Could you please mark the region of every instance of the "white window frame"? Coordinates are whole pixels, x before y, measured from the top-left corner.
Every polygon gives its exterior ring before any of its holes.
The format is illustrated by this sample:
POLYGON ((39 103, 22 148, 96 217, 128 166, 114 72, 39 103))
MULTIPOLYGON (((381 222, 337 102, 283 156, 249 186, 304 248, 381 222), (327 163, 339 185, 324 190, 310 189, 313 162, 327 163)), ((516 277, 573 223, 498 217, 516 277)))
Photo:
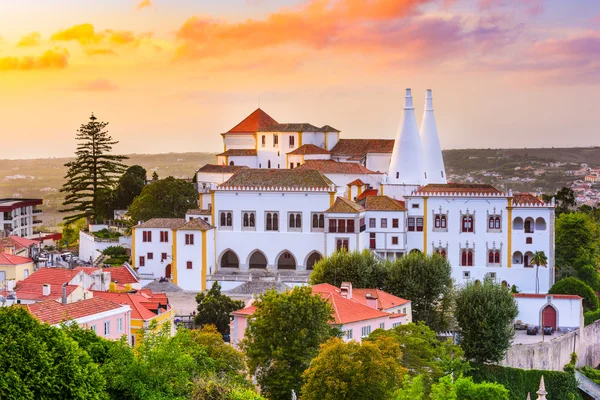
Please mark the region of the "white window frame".
POLYGON ((104 324, 104 336, 109 336, 110 334, 110 321, 105 321, 104 324))
POLYGON ((304 224, 304 222, 302 218, 302 212, 298 211, 292 211, 287 213, 287 221, 286 221, 288 228, 288 232, 302 232, 302 227, 304 224), (297 216, 300 215, 301 224, 300 228, 296 227, 296 224, 297 216), (290 215, 294 215, 294 227, 290 227, 290 215))
POLYGON ((122 332, 123 330, 123 317, 121 317, 117 319, 117 332, 122 332))
POLYGON ((256 211, 253 211, 245 210, 241 212, 241 221, 242 231, 256 231, 256 226, 257 222, 256 215, 256 211), (248 214, 248 226, 244 226, 245 221, 244 218, 245 214, 248 214), (253 214, 254 218, 254 226, 250 226, 250 221, 253 214))
POLYGON ((264 231, 267 232, 279 232, 281 229, 281 219, 278 211, 265 211, 264 214, 264 231), (271 228, 273 227, 273 216, 276 215, 277 217, 277 229, 267 229, 267 215, 272 213, 272 217, 271 228))
POLYGON ((362 327, 361 328, 361 338, 367 337, 370 335, 371 331, 371 325, 367 325, 362 327))

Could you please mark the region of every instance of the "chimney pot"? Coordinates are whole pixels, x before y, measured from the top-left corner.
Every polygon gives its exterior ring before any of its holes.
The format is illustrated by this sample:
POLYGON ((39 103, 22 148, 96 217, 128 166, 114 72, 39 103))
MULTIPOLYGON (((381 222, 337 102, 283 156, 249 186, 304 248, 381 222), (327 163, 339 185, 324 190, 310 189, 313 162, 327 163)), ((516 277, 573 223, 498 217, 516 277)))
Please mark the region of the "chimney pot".
POLYGON ((51 293, 51 285, 49 284, 43 284, 42 290, 43 292, 43 296, 49 296, 51 293))

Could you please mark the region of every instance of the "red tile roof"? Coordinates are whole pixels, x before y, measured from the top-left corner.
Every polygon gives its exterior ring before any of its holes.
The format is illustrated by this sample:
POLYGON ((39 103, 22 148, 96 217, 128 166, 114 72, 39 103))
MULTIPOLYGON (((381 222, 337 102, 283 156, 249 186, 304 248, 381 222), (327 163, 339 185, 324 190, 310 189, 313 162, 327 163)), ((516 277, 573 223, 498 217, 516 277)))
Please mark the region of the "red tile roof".
POLYGON ((307 160, 306 162, 295 169, 300 170, 317 170, 324 174, 379 174, 379 172, 375 172, 370 170, 358 163, 342 162, 337 162, 333 160, 307 160))
POLYGON ((369 196, 377 196, 378 194, 378 190, 376 189, 368 189, 364 191, 355 199, 358 201, 359 201, 369 196))
POLYGON ((100 313, 121 308, 122 306, 108 300, 100 298, 92 298, 68 304, 64 304, 51 300, 29 304, 25 306, 34 317, 43 322, 53 325, 66 321, 91 316, 100 313))
POLYGON ((488 184, 470 184, 450 183, 445 184, 428 184, 418 189, 415 193, 417 194, 438 193, 461 194, 502 194, 502 192, 493 186, 488 184))
POLYGON ((358 179, 355 180, 347 184, 349 186, 364 186, 365 184, 362 180, 358 179))
POLYGON ((350 156, 356 159, 359 158, 363 158, 368 153, 392 153, 395 141, 392 139, 340 139, 331 151, 334 156, 350 156))
MULTIPOLYGON (((19 281, 14 289, 18 299, 30 300, 33 301, 54 300, 58 300, 62 298, 62 284, 50 284, 50 294, 46 296, 43 293, 43 284, 39 283, 34 283, 23 281, 19 281)), ((66 285, 66 295, 69 296, 80 286, 77 285, 66 285)))
POLYGON ((116 267, 108 267, 103 269, 104 272, 111 272, 111 280, 117 282, 122 285, 138 283, 139 282, 127 267, 123 266, 116 267))
POLYGON ((234 127, 225 134, 246 133, 255 133, 262 129, 266 128, 271 125, 278 123, 276 121, 262 110, 259 108, 234 127))
POLYGON ((334 203, 326 212, 331 213, 359 213, 364 211, 364 208, 360 205, 346 198, 342 197, 337 197, 334 203))
POLYGON ((216 155, 219 156, 257 156, 257 150, 255 149, 228 149, 228 150, 222 153, 216 155))
POLYGON ((408 303, 411 301, 393 295, 384 291, 376 289, 352 288, 352 299, 362 304, 367 305, 367 300, 366 295, 369 294, 373 297, 377 299, 377 304, 378 308, 384 310, 395 307, 403 305, 408 303))
POLYGON ((18 256, 6 253, 1 253, 0 251, 0 265, 19 265, 23 264, 32 263, 33 261, 32 259, 25 257, 18 256))
POLYGON ((313 188, 330 188, 333 183, 326 177, 318 171, 308 169, 304 170, 299 167, 294 169, 244 169, 237 172, 219 187, 234 187, 238 186, 249 187, 276 187, 313 188))
POLYGON ((241 169, 248 168, 247 166, 233 165, 224 165, 210 164, 206 164, 196 172, 209 173, 232 173, 236 172, 241 169))
POLYGON ((583 298, 577 295, 555 294, 536 294, 518 293, 514 293, 513 296, 519 298, 545 298, 548 296, 552 296, 553 298, 560 299, 572 299, 576 300, 579 299, 583 299, 583 298))
POLYGON ((120 304, 128 304, 132 310, 131 313, 131 319, 148 320, 158 315, 156 312, 148 308, 149 306, 157 304, 159 302, 168 309, 168 301, 166 297, 159 296, 155 297, 144 292, 139 291, 135 293, 117 293, 97 291, 93 291, 95 297, 99 297, 120 304))
POLYGON ((240 310, 235 311, 231 314, 235 315, 239 315, 248 316, 254 314, 255 310, 256 312, 256 307, 253 305, 251 305, 247 307, 240 310))
POLYGON ((334 318, 336 324, 345 324, 353 322, 362 321, 384 317, 390 317, 388 313, 372 308, 352 299, 347 299, 342 297, 340 289, 330 284, 320 284, 312 287, 313 293, 317 293, 324 297, 332 306, 334 310, 334 318))
POLYGON ((21 247, 27 247, 40 245, 38 241, 25 238, 17 236, 9 236, 8 239, 9 239, 16 244, 21 247))
POLYGON ((513 201, 515 205, 527 205, 531 204, 536 205, 545 205, 543 204, 545 203, 535 196, 529 193, 523 193, 518 193, 513 196, 513 201))
POLYGON ((365 210, 372 211, 407 211, 403 204, 398 201, 387 196, 375 195, 377 196, 369 196, 362 199, 358 201, 358 204, 362 206, 365 210))
POLYGON ((40 268, 23 281, 21 282, 28 283, 60 285, 70 282, 80 271, 74 269, 70 270, 59 268, 40 268))
POLYGON ((313 144, 305 144, 286 154, 291 155, 313 155, 326 154, 330 154, 330 152, 325 149, 320 147, 313 144))

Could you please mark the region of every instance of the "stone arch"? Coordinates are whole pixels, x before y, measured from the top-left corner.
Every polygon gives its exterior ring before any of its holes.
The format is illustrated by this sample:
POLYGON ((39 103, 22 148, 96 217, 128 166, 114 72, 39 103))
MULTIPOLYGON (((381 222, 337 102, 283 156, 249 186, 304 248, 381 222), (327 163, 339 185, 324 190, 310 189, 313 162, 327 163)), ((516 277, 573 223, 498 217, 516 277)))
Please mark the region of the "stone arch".
POLYGON ((266 269, 268 264, 268 260, 265 254, 261 251, 257 249, 256 249, 248 256, 248 260, 247 264, 249 265, 249 268, 264 269, 266 269))
POLYGON ((314 265, 323 258, 322 254, 317 251, 311 251, 307 256, 305 260, 304 265, 306 266, 306 270, 313 270, 314 265))
POLYGON ((219 262, 220 268, 239 268, 239 256, 234 251, 230 249, 225 249, 221 254, 219 258, 219 262))
POLYGON ((524 222, 524 232, 527 233, 534 233, 535 227, 535 222, 533 218, 531 217, 527 217, 524 222))
POLYGON ((276 258, 276 264, 278 270, 294 270, 297 268, 297 264, 296 257, 288 250, 284 250, 280 252, 276 258))
POLYGON ((552 303, 550 302, 545 304, 540 308, 539 315, 539 325, 542 330, 545 326, 552 326, 556 331, 559 326, 559 312, 558 308, 552 303), (555 323, 554 325, 548 324, 548 321, 543 321, 543 316, 544 310, 545 310, 549 307, 550 307, 554 310, 555 318, 555 323))
POLYGON ((544 218, 540 217, 538 217, 535 221, 535 230, 546 230, 546 222, 544 218))
POLYGON ((230 161, 229 164, 230 166, 234 166, 234 164, 235 166, 234 161, 230 161))
POLYGON ((524 267, 534 267, 531 265, 531 261, 533 257, 533 252, 529 251, 527 251, 524 255, 523 261, 524 267))
POLYGON ((513 229, 516 230, 523 230, 523 227, 524 223, 522 218, 520 217, 516 217, 513 221, 513 229))
POLYGON ((171 279, 172 275, 172 264, 168 264, 165 268, 165 278, 167 279, 171 279))
POLYGON ((512 256, 512 263, 515 264, 523 264, 523 256, 522 252, 518 251, 515 251, 512 256))

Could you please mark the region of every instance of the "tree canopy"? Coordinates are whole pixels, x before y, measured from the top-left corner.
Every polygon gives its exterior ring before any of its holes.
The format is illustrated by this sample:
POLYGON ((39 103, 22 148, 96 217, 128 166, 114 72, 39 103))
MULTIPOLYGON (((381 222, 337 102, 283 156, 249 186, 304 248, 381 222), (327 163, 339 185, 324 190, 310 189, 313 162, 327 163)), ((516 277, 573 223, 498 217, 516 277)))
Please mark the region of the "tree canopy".
POLYGON ((112 146, 118 142, 113 140, 105 129, 108 123, 97 121, 93 113, 88 124, 82 124, 76 136, 78 143, 76 153, 76 159, 65 164, 68 169, 61 192, 66 194, 63 204, 65 208, 58 211, 71 214, 64 218, 67 224, 82 218, 95 221, 102 216, 103 203, 101 199, 103 193, 111 190, 117 181, 119 175, 125 171, 126 166, 121 162, 128 158, 124 156, 111 154, 112 146))
POLYGON ((482 283, 469 283, 457 293, 455 315, 461 337, 461 345, 467 359, 480 363, 492 362, 496 363, 501 361, 506 353, 515 334, 513 321, 518 314, 518 308, 515 300, 509 290, 501 285, 494 283, 491 279, 487 279, 482 283))
POLYGON ((323 258, 314 265, 310 278, 312 284, 328 283, 338 287, 344 282, 352 282, 353 286, 359 288, 382 288, 387 276, 387 271, 384 265, 368 250, 361 251, 363 252, 355 251, 351 252, 343 251, 334 252, 331 256, 323 258))
POLYGON ((406 370, 400 366, 400 358, 402 354, 398 343, 385 336, 375 340, 361 343, 353 341, 346 343, 340 338, 333 338, 322 345, 316 358, 313 359, 309 367, 303 374, 305 382, 302 389, 302 400, 356 400, 389 399, 392 394, 400 385, 406 370))
POLYGON ((195 317, 195 323, 202 326, 212 324, 222 334, 228 334, 230 330, 229 326, 230 322, 231 313, 244 307, 244 302, 232 299, 228 296, 221 293, 221 288, 218 282, 214 282, 211 288, 206 293, 201 292, 196 295, 197 309, 197 313, 195 317))
POLYGON ((313 295, 310 287, 296 287, 282 294, 271 290, 259 296, 258 300, 253 303, 256 309, 248 326, 241 346, 246 355, 250 372, 255 375, 263 395, 271 400, 290 400, 292 388, 300 396, 302 381, 302 375, 318 352, 319 346, 333 336, 338 335, 340 331, 329 326, 333 311, 330 305, 319 295, 313 295))
POLYGON ((577 295, 583 298, 583 306, 585 311, 596 311, 600 306, 599 301, 593 289, 583 281, 573 277, 569 277, 556 282, 551 288, 548 293, 553 294, 560 294, 577 295))
POLYGON ((393 262, 388 264, 389 272, 383 289, 388 292, 399 297, 411 300, 413 317, 413 321, 424 321, 428 326, 437 331, 447 329, 449 314, 453 292, 453 283, 451 275, 452 269, 450 263, 438 254, 426 255, 419 252, 413 252, 393 262))
POLYGON ((192 184, 184 180, 170 177, 161 180, 155 181, 144 187, 140 195, 135 198, 128 210, 128 214, 133 221, 146 221, 152 218, 183 218, 188 209, 197 208, 198 204, 198 193, 192 184))

